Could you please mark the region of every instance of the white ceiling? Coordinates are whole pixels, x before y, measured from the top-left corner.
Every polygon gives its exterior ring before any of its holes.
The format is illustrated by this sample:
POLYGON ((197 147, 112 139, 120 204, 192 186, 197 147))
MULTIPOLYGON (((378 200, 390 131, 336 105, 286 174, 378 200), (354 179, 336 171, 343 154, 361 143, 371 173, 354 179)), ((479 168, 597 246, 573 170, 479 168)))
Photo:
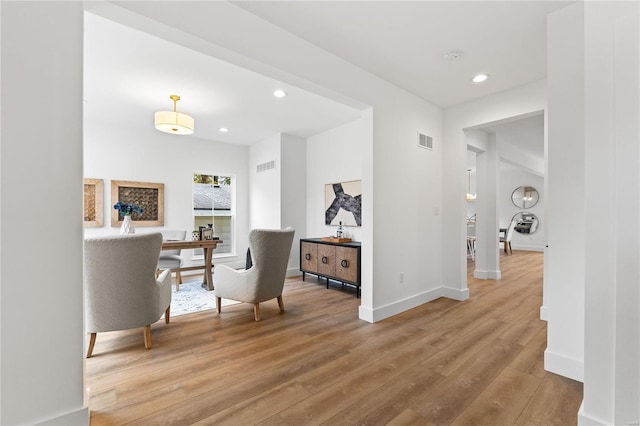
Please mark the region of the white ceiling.
POLYGON ((546 14, 572 3, 553 1, 241 1, 234 4, 283 28, 441 107, 445 108, 541 79, 546 77, 546 14), (491 78, 483 84, 472 84, 470 79, 479 72, 490 74, 491 78), (459 59, 452 62, 443 59, 443 54, 451 49, 460 51, 459 59))
MULTIPOLYGON (((373 1, 242 1, 234 4, 283 28, 443 108, 462 103, 544 78, 546 74, 546 15, 570 2, 524 1, 373 1), (473 84, 469 81, 476 72, 487 72, 492 76, 485 84, 473 84), (460 50, 460 58, 452 62, 443 59, 441 54, 452 49, 460 50)), ((361 112, 353 108, 178 45, 86 12, 85 20, 85 119, 104 120, 131 126, 152 126, 154 111, 172 109, 171 93, 181 95, 177 110, 195 116, 197 137, 232 143, 251 144, 280 132, 306 137, 356 119, 361 112), (272 94, 277 87, 284 88, 290 95, 283 99, 275 99, 272 94), (227 127, 231 131, 225 134, 218 132, 219 127, 227 127)))
POLYGON ((173 110, 173 102, 168 95, 177 93, 181 98, 177 105, 178 111, 192 115, 195 120, 195 137, 206 139, 248 145, 272 136, 280 132, 302 137, 307 137, 356 119, 360 116, 360 111, 301 89, 282 84, 278 81, 89 13, 85 13, 84 93, 84 114, 86 120, 99 120, 132 127, 153 126, 155 110, 173 110), (273 91, 281 87, 289 94, 284 98, 274 98, 273 91), (220 127, 229 128, 228 134, 219 132, 220 127))

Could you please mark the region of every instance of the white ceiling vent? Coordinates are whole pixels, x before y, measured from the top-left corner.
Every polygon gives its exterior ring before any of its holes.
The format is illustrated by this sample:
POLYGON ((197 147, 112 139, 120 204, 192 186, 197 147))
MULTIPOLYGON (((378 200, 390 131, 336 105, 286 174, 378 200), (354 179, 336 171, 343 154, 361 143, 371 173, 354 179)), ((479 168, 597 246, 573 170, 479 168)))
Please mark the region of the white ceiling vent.
POLYGON ((273 160, 260 164, 257 165, 257 173, 260 173, 265 171, 270 170, 275 168, 275 160, 273 160))
POLYGON ((433 150, 433 140, 431 136, 428 136, 419 132, 418 133, 418 146, 424 148, 431 150, 433 150))

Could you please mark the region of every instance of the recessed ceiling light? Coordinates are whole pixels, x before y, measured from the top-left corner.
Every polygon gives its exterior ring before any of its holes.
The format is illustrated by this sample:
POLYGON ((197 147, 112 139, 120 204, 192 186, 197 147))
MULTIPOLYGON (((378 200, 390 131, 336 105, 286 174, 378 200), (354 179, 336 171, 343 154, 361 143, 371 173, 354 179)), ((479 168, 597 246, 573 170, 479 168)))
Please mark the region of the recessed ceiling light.
POLYGON ((273 92, 274 96, 278 98, 282 98, 288 95, 287 94, 285 91, 284 91, 280 89, 276 90, 273 92))
POLYGON ((229 129, 224 127, 220 127, 222 128, 219 128, 219 131, 223 133, 225 133, 229 132, 229 129))
POLYGON ((486 81, 489 77, 489 75, 487 74, 476 74, 472 79, 473 82, 476 83, 480 83, 486 81))

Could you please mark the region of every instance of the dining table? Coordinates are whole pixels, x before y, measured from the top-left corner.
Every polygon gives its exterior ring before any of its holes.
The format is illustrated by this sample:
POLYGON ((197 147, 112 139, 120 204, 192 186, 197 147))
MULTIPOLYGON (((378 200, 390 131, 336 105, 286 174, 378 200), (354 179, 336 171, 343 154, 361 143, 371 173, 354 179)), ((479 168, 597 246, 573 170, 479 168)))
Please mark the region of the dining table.
POLYGON ((195 249, 202 248, 204 253, 204 265, 198 265, 175 268, 171 270, 178 271, 183 271, 204 269, 204 277, 202 286, 210 291, 214 290, 213 276, 212 271, 213 266, 212 259, 213 252, 219 243, 220 244, 224 242, 219 239, 209 239, 207 240, 165 240, 162 244, 161 250, 195 249))

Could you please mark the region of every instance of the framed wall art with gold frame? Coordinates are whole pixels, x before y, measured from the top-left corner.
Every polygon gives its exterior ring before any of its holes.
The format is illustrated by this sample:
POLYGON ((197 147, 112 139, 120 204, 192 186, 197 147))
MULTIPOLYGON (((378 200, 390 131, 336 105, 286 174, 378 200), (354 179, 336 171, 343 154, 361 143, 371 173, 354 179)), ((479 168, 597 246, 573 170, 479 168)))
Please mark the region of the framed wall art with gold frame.
MULTIPOLYGON (((111 204, 114 205, 119 201, 123 203, 132 203, 142 207, 143 213, 139 214, 135 213, 131 215, 132 220, 136 226, 164 226, 164 183, 143 182, 111 180, 111 204)), ((111 209, 111 227, 117 227, 121 226, 123 219, 123 215, 117 210, 111 209)))

